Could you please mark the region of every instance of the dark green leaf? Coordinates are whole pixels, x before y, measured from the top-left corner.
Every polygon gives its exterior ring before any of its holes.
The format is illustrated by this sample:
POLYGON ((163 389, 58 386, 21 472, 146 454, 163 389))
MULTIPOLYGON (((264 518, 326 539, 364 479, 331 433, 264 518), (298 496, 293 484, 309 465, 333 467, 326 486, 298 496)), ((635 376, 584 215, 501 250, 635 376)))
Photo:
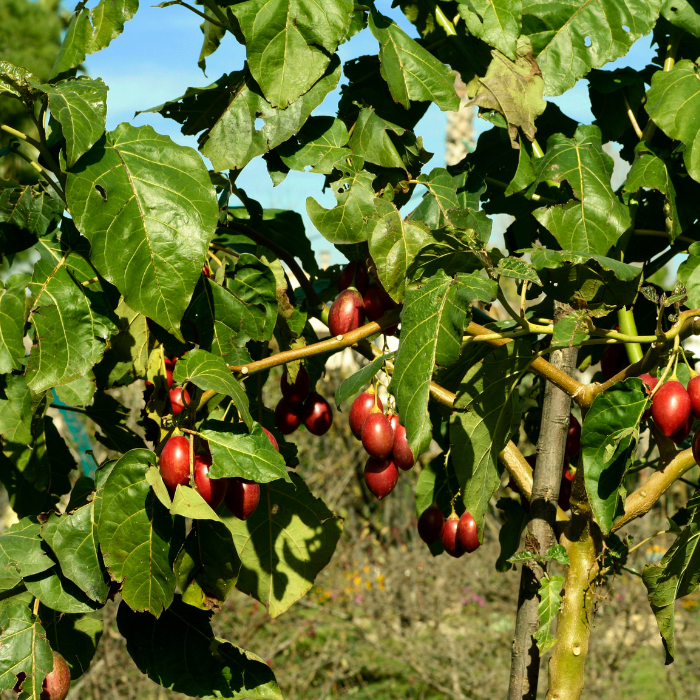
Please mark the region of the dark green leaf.
POLYGON ((86 406, 93 398, 96 389, 94 373, 91 369, 89 373, 55 389, 58 400, 64 404, 71 406, 86 406))
POLYGON ((5 375, 0 378, 0 433, 5 441, 29 445, 33 439, 31 430, 33 417, 32 412, 32 397, 23 375, 5 375))
POLYGON ((387 353, 376 358, 368 364, 343 381, 338 388, 335 395, 336 406, 340 409, 340 405, 348 398, 358 393, 364 386, 368 384, 382 367, 383 363, 389 359, 393 359, 395 353, 387 353))
POLYGON ((445 168, 435 168, 427 175, 423 174, 418 177, 418 181, 427 187, 428 191, 424 194, 421 202, 411 214, 409 219, 422 221, 432 229, 440 228, 450 222, 450 210, 460 209, 460 203, 457 196, 457 182, 445 168))
POLYGON ((521 32, 521 24, 522 4, 521 0, 468 0, 468 2, 458 3, 458 10, 460 15, 465 21, 470 33, 496 48, 511 59, 515 59, 517 40, 521 32))
POLYGON ((382 118, 371 108, 362 108, 354 127, 349 145, 355 155, 360 157, 366 162, 373 163, 382 167, 405 169, 405 165, 401 157, 397 140, 392 139, 391 134, 398 138, 406 133, 405 129, 382 118))
POLYGON ((254 597, 265 605, 271 617, 277 617, 310 589, 317 575, 328 564, 342 531, 342 520, 333 514, 320 499, 314 497, 300 477, 292 473, 292 484, 279 481, 262 485, 259 506, 246 522, 231 516, 223 518, 231 532, 242 564, 237 584, 238 589, 254 597))
POLYGON ((669 22, 675 26, 691 34, 696 37, 700 37, 700 14, 695 0, 664 0, 661 10, 661 15, 669 22))
POLYGON ((37 239, 53 231, 58 225, 65 206, 64 202, 52 194, 37 186, 26 185, 21 187, 0 188, 0 254, 4 255, 22 251, 32 246, 37 239))
POLYGON ((122 603, 119 608, 117 622, 120 633, 125 637, 128 650, 138 668, 155 682, 175 692, 207 700, 218 700, 222 698, 249 698, 253 700, 283 700, 274 676, 268 666, 258 657, 214 636, 210 623, 210 613, 198 610, 177 599, 158 620, 150 615, 132 611, 122 603))
POLYGON ((105 562, 114 580, 123 583, 121 593, 126 603, 135 610, 147 610, 157 617, 172 603, 175 586, 175 577, 172 570, 172 562, 175 553, 170 551, 174 528, 172 517, 154 495, 145 477, 148 466, 156 464, 156 457, 151 451, 141 449, 129 451, 114 465, 104 485, 98 530, 98 537, 105 562))
POLYGON ((86 415, 100 427, 101 433, 96 433, 96 438, 109 449, 123 454, 129 450, 143 448, 145 443, 142 438, 128 427, 128 423, 131 411, 121 404, 112 396, 103 392, 97 392, 93 404, 86 408, 86 415))
POLYGON ((341 120, 334 117, 312 116, 297 135, 299 143, 295 145, 289 140, 276 149, 287 168, 304 172, 311 168, 308 172, 330 174, 340 161, 351 153, 349 149, 345 147, 349 138, 347 127, 341 120))
POLYGON ((513 278, 527 281, 542 286, 542 283, 533 265, 524 260, 514 257, 506 257, 499 260, 497 266, 497 271, 500 276, 513 278))
POLYGON ((555 324, 551 342, 552 346, 568 347, 577 346, 589 339, 589 326, 587 310, 583 310, 575 311, 564 317, 555 324))
POLYGON ((157 134, 150 126, 136 128, 124 123, 107 134, 68 173, 66 192, 71 213, 78 229, 91 242, 91 261, 102 275, 117 287, 130 307, 145 314, 180 339, 179 325, 201 271, 218 216, 216 197, 204 164, 195 150, 175 144, 169 137, 157 134))
POLYGON ((28 591, 41 601, 43 605, 62 613, 85 613, 94 611, 102 606, 87 597, 81 589, 63 575, 59 567, 55 567, 45 572, 24 578, 24 583, 28 591))
POLYGON ((540 583, 539 594, 540 600, 538 608, 538 613, 540 625, 539 629, 533 636, 536 641, 541 654, 543 654, 550 650, 555 644, 556 640, 550 631, 551 624, 556 617, 561 607, 562 599, 561 593, 564 583, 564 577, 559 575, 550 576, 545 574, 540 583))
POLYGON ((26 517, 13 525, 0 536, 0 588, 4 591, 9 590, 18 584, 23 577, 41 573, 51 568, 54 563, 46 554, 41 545, 40 532, 40 525, 35 519, 26 517))

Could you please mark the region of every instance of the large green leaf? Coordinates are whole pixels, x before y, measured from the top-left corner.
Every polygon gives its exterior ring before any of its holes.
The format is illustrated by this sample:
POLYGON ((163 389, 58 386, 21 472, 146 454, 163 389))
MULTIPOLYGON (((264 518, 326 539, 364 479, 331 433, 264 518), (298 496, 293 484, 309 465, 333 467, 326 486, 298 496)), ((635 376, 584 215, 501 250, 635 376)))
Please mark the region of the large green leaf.
POLYGON ((328 0, 318 3, 307 0, 248 0, 231 8, 239 23, 241 31, 245 38, 246 53, 250 70, 266 98, 274 108, 283 109, 309 91, 325 72, 337 47, 345 38, 349 29, 353 11, 353 0, 328 0))
POLYGON ((246 522, 231 516, 225 517, 224 521, 231 532, 242 563, 236 587, 265 604, 271 617, 280 615, 309 590, 318 574, 329 562, 341 534, 342 520, 333 514, 320 499, 315 498, 301 478, 293 474, 291 484, 280 481, 262 485, 259 506, 246 522))
POLYGON ((201 389, 215 391, 231 397, 241 417, 248 427, 252 428, 253 420, 249 410, 248 398, 240 384, 233 376, 226 363, 222 358, 201 349, 197 349, 189 352, 176 363, 173 375, 174 381, 183 384, 191 382, 201 389))
POLYGON ((201 273, 209 241, 213 235, 218 216, 216 197, 204 164, 195 150, 175 144, 169 137, 157 134, 150 126, 136 127, 123 124, 104 136, 68 173, 66 192, 70 211, 79 230, 91 242, 91 261, 102 275, 117 287, 130 307, 143 313, 180 339, 179 324, 201 273))
POLYGON ((381 64, 381 75, 387 83, 393 99, 407 110, 411 105, 411 101, 427 101, 436 103, 442 111, 453 111, 459 109, 459 99, 454 88, 454 78, 449 68, 408 35, 391 20, 372 9, 369 15, 369 27, 380 46, 379 57, 381 64))
POLYGON ((21 187, 0 187, 0 256, 20 252, 34 245, 36 239, 54 230, 58 224, 65 206, 62 200, 38 186, 25 185, 21 187))
POLYGON ((277 150, 284 164, 290 169, 304 172, 310 167, 309 172, 328 174, 332 172, 338 162, 350 154, 350 150, 346 148, 349 138, 347 127, 342 120, 333 117, 315 116, 310 118, 298 134, 298 145, 288 141, 280 146, 277 150))
POLYGON ((562 0, 554 4, 549 0, 522 0, 523 22, 522 33, 529 36, 535 50, 535 54, 544 77, 546 95, 559 95, 570 89, 593 68, 598 68, 626 54, 634 42, 651 31, 659 15, 662 0, 562 0))
POLYGON ((633 449, 637 442, 641 417, 647 408, 648 398, 641 379, 631 378, 617 384, 610 390, 598 395, 587 413, 582 427, 581 440, 585 485, 591 507, 598 523, 604 533, 609 533, 615 520, 623 511, 626 490, 623 484, 625 475, 633 457, 633 449))
POLYGON ((84 75, 74 79, 66 80, 50 85, 31 82, 34 88, 48 95, 49 108, 53 117, 61 124, 63 134, 66 140, 66 160, 68 168, 73 166, 81 156, 91 148, 104 133, 107 110, 107 94, 108 88, 100 78, 92 79, 84 75))
POLYGON ((642 579, 647 588, 650 604, 655 616, 666 652, 666 664, 672 663, 675 655, 675 632, 674 609, 677 600, 693 592, 700 582, 700 509, 696 508, 691 520, 657 565, 647 565, 644 569, 642 579))
POLYGON ((478 37, 510 58, 515 60, 517 40, 521 32, 522 0, 468 0, 458 4, 458 10, 460 15, 465 21, 470 33, 478 37))
POLYGON ((25 378, 21 375, 5 375, 0 378, 0 433, 5 441, 27 445, 31 443, 33 439, 31 430, 33 417, 31 392, 27 386, 25 378))
POLYGON ((427 187, 427 191, 423 196, 422 201, 408 217, 412 220, 419 220, 428 225, 432 230, 445 225, 450 222, 450 211, 461 208, 457 193, 457 181, 445 168, 433 168, 428 175, 423 174, 418 177, 418 182, 427 187))
POLYGON ((382 200, 376 200, 377 215, 368 222, 369 234, 369 250, 376 267, 378 275, 385 289, 395 301, 402 303, 406 289, 406 274, 416 255, 425 245, 433 240, 427 227, 418 221, 405 221, 394 204, 382 200))
POLYGON ((191 605, 204 609, 210 609, 219 606, 226 598, 235 585, 240 567, 240 561, 234 545, 231 533, 222 522, 200 521, 194 524, 176 561, 176 571, 178 586, 183 593, 183 601, 191 605))
POLYGON ((568 181, 576 198, 566 204, 536 209, 533 214, 554 236, 563 249, 605 255, 631 224, 629 209, 618 200, 610 185, 613 168, 613 159, 603 152, 600 131, 598 126, 579 126, 572 140, 557 134, 548 140, 546 154, 539 162, 537 178, 529 190, 532 194, 541 182, 549 180, 556 182, 568 181))
POLYGON ((121 404, 112 396, 104 392, 97 392, 92 404, 86 408, 86 415, 99 427, 101 432, 95 432, 96 439, 112 451, 123 453, 133 449, 144 448, 143 438, 133 431, 128 425, 131 414, 130 410, 121 404))
POLYGON ((278 479, 290 480, 283 457, 274 448, 258 423, 254 423, 249 433, 246 426, 240 423, 230 424, 214 420, 207 420, 199 431, 208 440, 212 455, 213 461, 209 474, 211 478, 242 477, 260 483, 264 483, 278 479))
POLYGON ((94 504, 92 501, 72 512, 61 515, 53 513, 42 527, 42 536, 57 558, 63 574, 72 581, 92 599, 101 603, 106 601, 109 589, 105 582, 104 569, 99 551, 94 504))
POLYGON ((53 567, 53 561, 46 554, 41 545, 40 532, 40 524, 33 518, 24 518, 13 525, 0 536, 0 587, 3 591, 8 590, 19 584, 23 577, 43 572, 53 567))
POLYGON ((463 332, 466 325, 471 303, 466 285, 448 277, 440 271, 421 288, 407 291, 401 319, 402 333, 389 390, 395 396, 399 415, 407 431, 407 437, 414 455, 421 455, 427 448, 431 439, 431 425, 427 410, 432 372, 435 365, 448 366, 457 361, 461 349, 463 332))
POLYGON ((695 0, 664 0, 662 4, 661 15, 670 23, 691 34, 696 37, 700 37, 700 8, 695 0))
POLYGON ((361 110, 353 129, 349 145, 355 155, 360 157, 366 162, 373 163, 382 167, 408 169, 402 158, 400 137, 409 132, 402 127, 392 123, 380 117, 372 107, 366 107, 361 110))
POLYGON ((26 604, 12 603, 0 609, 0 684, 0 690, 11 690, 17 682, 19 674, 24 674, 24 681, 21 687, 23 697, 38 700, 42 692, 42 685, 46 675, 53 670, 53 654, 40 621, 33 614, 26 604))
POLYGON ((517 43, 517 53, 514 62, 498 51, 492 51, 493 59, 489 66, 485 77, 479 79, 479 87, 471 103, 475 104, 484 110, 492 110, 501 114, 505 119, 513 148, 518 148, 518 129, 522 130, 523 134, 531 141, 536 137, 535 119, 544 112, 547 105, 543 98, 544 84, 541 75, 533 70, 532 45, 527 37, 521 37, 517 43))
POLYGON ((39 616, 49 642, 53 650, 61 653, 70 668, 71 680, 76 680, 86 672, 90 666, 103 632, 104 625, 103 621, 87 614, 76 614, 60 613, 40 605, 39 616))
POLYGON ((223 698, 249 698, 253 700, 283 700, 273 673, 259 657, 214 636, 210 623, 211 613, 198 610, 184 603, 178 598, 158 620, 147 614, 135 612, 122 603, 117 614, 118 629, 126 640, 127 649, 140 670, 161 686, 203 700, 219 700, 223 698))
POLYGON ((172 603, 175 589, 175 578, 172 568, 173 560, 176 552, 172 552, 174 527, 173 518, 155 496, 145 476, 148 466, 156 464, 156 457, 151 451, 141 449, 128 451, 113 467, 102 490, 102 502, 98 527, 98 538, 105 562, 114 580, 123 583, 121 593, 125 602, 135 610, 147 610, 157 617, 172 603))
POLYGON ((697 242, 690 245, 688 250, 689 254, 687 258, 681 263, 678 269, 678 281, 684 284, 688 295, 688 299, 687 303, 690 308, 698 308, 700 305, 700 243, 697 242))
POLYGON ((683 153, 684 161, 688 172, 694 180, 700 181, 700 127, 696 122, 695 116, 700 108, 700 68, 690 60, 681 60, 669 71, 656 71, 652 77, 651 86, 648 92, 645 108, 650 118, 669 138, 680 140, 685 146, 683 153))
POLYGON ((82 64, 86 56, 106 48, 112 40, 121 34, 127 21, 133 18, 139 6, 138 0, 101 0, 96 7, 89 9, 82 3, 78 5, 79 11, 73 14, 51 73, 51 79, 66 75, 82 64))
POLYGON ((60 613, 88 613, 97 610, 101 605, 88 597, 81 589, 70 580, 64 576, 59 567, 56 566, 50 570, 24 578, 24 583, 28 591, 38 599, 46 606, 60 613))
POLYGON ((462 499, 467 511, 475 518, 480 538, 483 532, 485 514, 491 497, 500 484, 498 456, 517 429, 521 418, 521 408, 517 388, 517 384, 532 360, 532 352, 527 342, 519 341, 493 349, 486 357, 475 364, 468 370, 458 388, 455 408, 462 410, 453 414, 450 424, 451 457, 462 493, 462 499))
POLYGON ((314 225, 327 240, 335 244, 359 243, 368 239, 366 220, 374 214, 376 200, 372 184, 376 176, 364 169, 364 159, 355 156, 347 159, 348 165, 338 164, 338 168, 344 175, 330 186, 338 203, 333 209, 325 209, 309 196, 306 201, 306 207, 309 217, 314 225))

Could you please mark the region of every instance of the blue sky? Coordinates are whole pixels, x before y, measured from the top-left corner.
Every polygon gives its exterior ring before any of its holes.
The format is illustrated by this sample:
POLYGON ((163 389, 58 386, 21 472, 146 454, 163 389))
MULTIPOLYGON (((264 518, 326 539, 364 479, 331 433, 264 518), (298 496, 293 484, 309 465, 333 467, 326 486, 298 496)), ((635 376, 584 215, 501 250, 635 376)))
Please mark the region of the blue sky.
MULTIPOLYGON (((150 124, 160 133, 167 134, 176 142, 196 148, 196 138, 181 135, 178 124, 157 114, 144 114, 134 117, 134 112, 152 107, 179 96, 189 87, 205 86, 225 73, 241 69, 245 59, 245 49, 228 34, 217 52, 207 59, 207 76, 197 66, 202 37, 199 18, 184 7, 157 8, 142 4, 134 19, 127 23, 124 31, 107 49, 88 57, 85 63, 89 76, 103 78, 109 87, 107 128, 112 129, 125 120, 137 125, 150 124)), ((306 198, 311 195, 327 208, 334 205, 332 192, 321 193, 324 176, 291 172, 282 184, 273 188, 261 157, 248 164, 237 182, 264 206, 296 210, 303 215, 316 253, 324 250, 331 252, 333 262, 341 262, 345 259, 326 242, 309 222, 305 209, 306 198)), ((425 149, 435 154, 426 169, 444 166, 444 143, 446 116, 433 104, 415 130, 423 137, 425 149)), ((582 122, 593 121, 585 79, 562 97, 552 98, 568 116, 582 122)), ((368 30, 364 30, 338 49, 341 61, 377 51, 377 42, 368 30)), ((646 37, 637 42, 626 56, 607 67, 614 68, 630 65, 642 68, 651 58, 650 38, 646 37)), ((377 4, 381 11, 390 16, 413 37, 418 33, 398 9, 392 9, 388 0, 380 0, 377 4)), ((329 95, 315 114, 335 115, 339 90, 329 95)), ((490 127, 485 121, 476 119, 477 134, 490 127)))

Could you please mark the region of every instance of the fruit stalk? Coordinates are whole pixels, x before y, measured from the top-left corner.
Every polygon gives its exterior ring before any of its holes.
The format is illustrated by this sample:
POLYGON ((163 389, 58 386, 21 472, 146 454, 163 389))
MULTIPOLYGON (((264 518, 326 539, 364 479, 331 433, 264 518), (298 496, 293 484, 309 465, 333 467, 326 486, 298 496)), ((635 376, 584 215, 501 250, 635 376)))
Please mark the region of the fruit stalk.
MULTIPOLYGON (((637 336, 638 334, 634 317, 633 310, 625 308, 620 308, 617 313, 619 328, 621 333, 631 336, 637 336)), ((630 365, 641 361, 644 354, 640 343, 626 343, 625 347, 630 365)))
MULTIPOLYGON (((539 553, 543 554, 556 542, 555 527, 564 456, 569 424, 571 401, 569 394, 551 382, 546 382, 537 452, 537 466, 534 471, 528 530, 539 544, 539 553)), ((512 649, 508 700, 536 699, 540 660, 539 650, 533 636, 539 626, 538 606, 539 602, 538 589, 546 569, 531 559, 532 565, 523 565, 521 577, 515 633, 512 649)), ((553 351, 550 364, 560 373, 569 376, 575 368, 578 348, 572 347, 553 351)), ((570 307, 558 303, 555 308, 555 324, 571 311, 570 307)))

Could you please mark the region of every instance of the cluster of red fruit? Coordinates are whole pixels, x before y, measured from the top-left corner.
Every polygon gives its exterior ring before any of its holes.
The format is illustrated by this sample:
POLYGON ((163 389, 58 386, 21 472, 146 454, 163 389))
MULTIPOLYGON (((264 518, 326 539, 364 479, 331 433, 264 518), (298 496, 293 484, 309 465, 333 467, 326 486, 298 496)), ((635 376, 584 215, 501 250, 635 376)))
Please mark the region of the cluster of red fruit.
POLYGON ((316 392, 310 393, 311 384, 309 374, 302 365, 293 384, 289 382, 286 370, 283 374, 280 384, 283 397, 278 403, 275 409, 275 420, 277 428, 285 435, 292 434, 303 422, 308 431, 317 436, 324 435, 331 427, 333 420, 332 410, 326 399, 316 392))
POLYGON ((431 545, 441 540, 444 548, 452 557, 459 558, 464 554, 473 552, 480 546, 475 519, 466 510, 460 517, 453 511, 446 521, 437 504, 433 504, 421 514, 418 523, 418 534, 426 544, 431 545))
MULTIPOLYGON (((240 520, 247 520, 257 508, 260 498, 260 485, 253 481, 239 477, 220 479, 210 479, 209 470, 212 464, 212 456, 207 443, 201 441, 199 449, 194 453, 194 482, 197 492, 212 509, 216 510, 223 501, 230 512, 240 520)), ((170 493, 174 494, 178 485, 188 486, 190 481, 189 441, 183 436, 174 436, 167 441, 160 456, 160 473, 170 493)), ((274 448, 279 452, 278 444, 275 438, 267 429, 263 429, 274 448)))
MULTIPOLYGON (((677 444, 681 444, 688 436, 692 430, 696 418, 700 418, 700 374, 690 378, 686 389, 681 382, 674 379, 665 382, 655 393, 652 400, 651 415, 655 423, 664 435, 677 444)), ((658 379, 648 374, 639 375, 648 389, 646 393, 650 393, 657 387, 658 379)), ((648 418, 649 410, 643 417, 648 418)))
POLYGON ((374 386, 370 386, 368 390, 359 395, 352 404, 349 415, 349 422, 351 430, 356 439, 361 440, 365 450, 369 455, 364 471, 365 482, 374 496, 380 500, 386 497, 394 488, 398 480, 399 468, 406 471, 413 467, 415 459, 406 437, 406 429, 399 421, 399 416, 392 410, 386 416, 383 412, 383 405, 376 393, 374 386))
MULTIPOLYGON (((376 284, 371 285, 368 271, 364 262, 353 261, 344 268, 338 280, 338 289, 339 293, 332 305, 329 314, 329 327, 331 336, 343 335, 360 327, 365 322, 365 318, 369 321, 376 321, 389 311, 397 308, 396 304, 380 285, 376 284)), ((387 335, 393 335, 397 329, 397 325, 385 330, 387 335)))
POLYGON ((190 395, 186 388, 180 387, 173 388, 173 374, 177 358, 165 358, 166 375, 169 392, 169 396, 173 414, 179 414, 190 402, 190 395))

